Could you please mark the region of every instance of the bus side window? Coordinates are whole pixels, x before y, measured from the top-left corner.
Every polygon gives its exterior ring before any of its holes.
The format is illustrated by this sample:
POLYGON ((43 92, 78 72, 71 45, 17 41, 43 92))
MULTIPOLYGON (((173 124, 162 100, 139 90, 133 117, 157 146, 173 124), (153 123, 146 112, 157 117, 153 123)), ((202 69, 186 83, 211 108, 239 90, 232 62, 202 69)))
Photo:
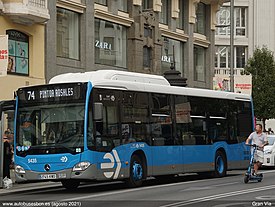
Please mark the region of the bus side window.
POLYGON ((178 144, 188 145, 192 145, 195 144, 195 141, 190 132, 188 128, 192 121, 190 113, 191 109, 190 103, 187 98, 187 96, 175 96, 175 106, 176 126, 176 140, 178 140, 178 144))
POLYGON ((152 132, 151 130, 154 145, 174 145, 174 140, 172 134, 172 118, 170 102, 170 96, 165 94, 151 94, 151 102, 150 104, 152 109, 150 110, 152 111, 151 118, 151 126, 152 132))
POLYGON ((191 108, 190 117, 192 118, 192 122, 189 125, 189 131, 194 140, 196 145, 204 145, 208 144, 208 137, 207 130, 208 126, 207 119, 207 112, 209 104, 206 100, 205 98, 197 97, 187 97, 190 102, 191 108))
POLYGON ((122 144, 125 144, 135 142, 147 142, 149 145, 148 140, 148 133, 147 126, 149 122, 148 103, 148 94, 144 93, 136 92, 124 92, 123 94, 122 111, 122 117, 121 121, 122 125, 122 144))

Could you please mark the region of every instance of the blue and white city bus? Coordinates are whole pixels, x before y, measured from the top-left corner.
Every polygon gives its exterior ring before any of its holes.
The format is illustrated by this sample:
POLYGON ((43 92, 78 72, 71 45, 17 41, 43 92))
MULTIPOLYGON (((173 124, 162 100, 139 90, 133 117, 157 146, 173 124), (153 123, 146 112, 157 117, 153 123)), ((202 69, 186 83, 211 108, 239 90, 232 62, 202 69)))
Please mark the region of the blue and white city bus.
POLYGON ((147 177, 158 177, 192 172, 203 173, 207 172, 219 177, 225 176, 228 170, 246 167, 249 157, 249 150, 243 142, 253 129, 253 112, 251 97, 244 94, 171 86, 165 78, 160 76, 109 70, 101 70, 92 72, 63 74, 52 78, 49 84, 44 85, 20 88, 17 92, 16 102, 15 169, 17 182, 28 181, 61 181, 65 188, 77 188, 81 181, 93 180, 97 181, 112 180, 125 180, 131 187, 140 186, 147 177))

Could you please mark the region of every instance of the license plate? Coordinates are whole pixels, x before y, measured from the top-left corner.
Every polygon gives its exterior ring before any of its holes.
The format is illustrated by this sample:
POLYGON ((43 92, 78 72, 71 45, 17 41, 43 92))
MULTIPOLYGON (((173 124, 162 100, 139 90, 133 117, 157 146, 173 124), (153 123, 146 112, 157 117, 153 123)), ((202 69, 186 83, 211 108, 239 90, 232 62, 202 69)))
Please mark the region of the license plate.
POLYGON ((40 179, 56 179, 56 174, 40 174, 40 179))

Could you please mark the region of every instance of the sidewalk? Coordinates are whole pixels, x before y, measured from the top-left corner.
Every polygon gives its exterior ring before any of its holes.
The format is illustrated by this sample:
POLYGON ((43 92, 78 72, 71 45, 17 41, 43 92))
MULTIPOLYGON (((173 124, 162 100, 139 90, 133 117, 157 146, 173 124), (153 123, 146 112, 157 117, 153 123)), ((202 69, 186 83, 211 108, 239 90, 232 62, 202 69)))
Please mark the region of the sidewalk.
POLYGON ((44 182, 26 183, 15 183, 15 177, 14 170, 11 170, 11 178, 13 182, 13 187, 9 189, 1 189, 0 187, 0 196, 6 194, 17 192, 26 191, 36 190, 48 188, 57 188, 62 186, 60 182, 44 182))

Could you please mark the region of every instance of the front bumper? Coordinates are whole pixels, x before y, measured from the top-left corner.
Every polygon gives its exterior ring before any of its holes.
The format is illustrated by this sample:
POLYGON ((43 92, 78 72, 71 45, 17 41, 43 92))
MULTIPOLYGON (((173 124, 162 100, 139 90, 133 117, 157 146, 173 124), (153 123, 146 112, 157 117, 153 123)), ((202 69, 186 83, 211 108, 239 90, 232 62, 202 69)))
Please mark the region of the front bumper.
POLYGON ((58 181, 66 179, 71 179, 90 180, 94 180, 96 179, 97 169, 95 164, 91 164, 86 170, 82 171, 77 171, 73 172, 72 169, 66 169, 58 171, 52 172, 39 172, 27 170, 26 169, 25 173, 15 173, 16 182, 21 183, 19 182, 34 181, 58 181), (53 175, 46 178, 46 176, 42 177, 41 175, 53 175))

